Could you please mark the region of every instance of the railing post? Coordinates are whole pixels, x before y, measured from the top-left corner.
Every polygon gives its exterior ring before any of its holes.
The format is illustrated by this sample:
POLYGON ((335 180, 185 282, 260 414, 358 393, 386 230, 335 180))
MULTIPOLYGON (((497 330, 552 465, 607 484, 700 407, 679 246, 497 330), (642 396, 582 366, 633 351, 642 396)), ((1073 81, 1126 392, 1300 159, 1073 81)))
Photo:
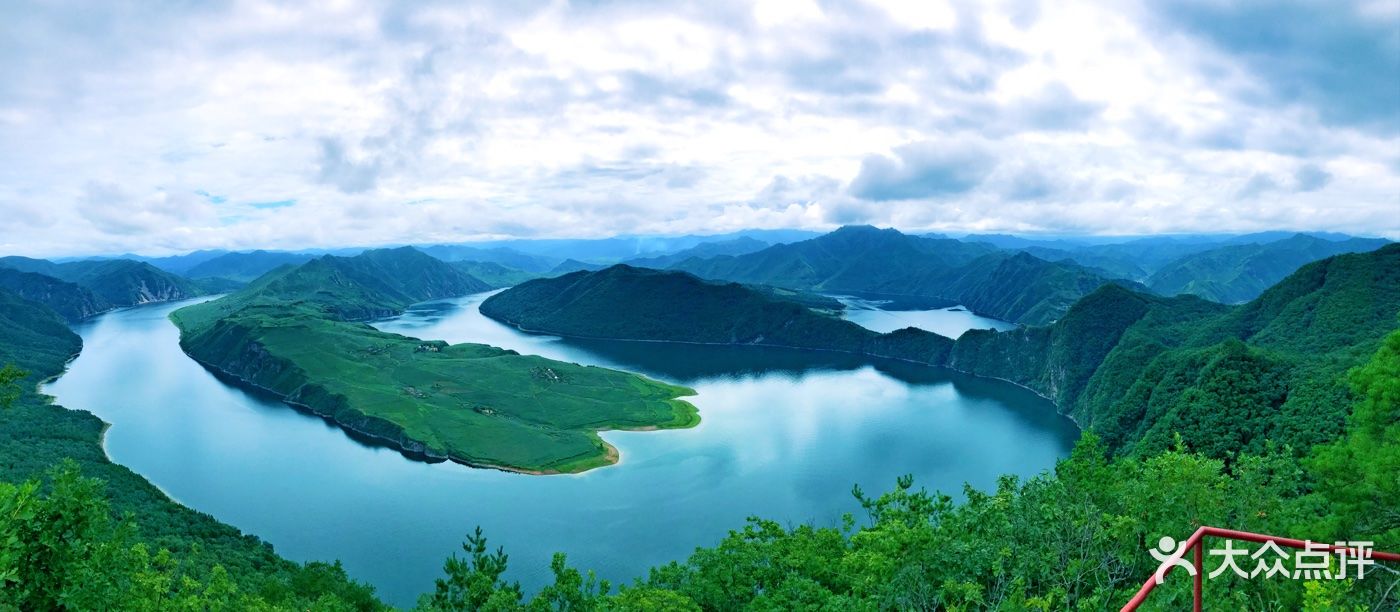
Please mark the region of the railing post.
POLYGON ((1193 561, 1195 571, 1193 579, 1193 608, 1194 612, 1202 612, 1203 588, 1203 552, 1205 537, 1204 534, 1198 541, 1194 548, 1194 557, 1193 561))

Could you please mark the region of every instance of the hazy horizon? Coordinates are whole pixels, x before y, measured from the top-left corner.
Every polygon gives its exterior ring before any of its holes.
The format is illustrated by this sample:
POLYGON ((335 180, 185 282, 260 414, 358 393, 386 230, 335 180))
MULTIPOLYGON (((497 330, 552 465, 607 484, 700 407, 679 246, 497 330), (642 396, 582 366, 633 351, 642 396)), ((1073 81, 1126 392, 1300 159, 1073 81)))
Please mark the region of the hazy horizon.
MULTIPOLYGON (((517 238, 486 238, 453 242, 389 242, 377 244, 334 244, 325 246, 296 248, 250 246, 238 248, 222 248, 214 247, 154 252, 141 250, 101 253, 89 252, 57 253, 34 255, 18 252, 0 253, 0 257, 15 255, 42 259, 73 260, 96 258, 119 258, 131 256, 154 259, 183 256, 201 252, 249 252, 258 251, 300 253, 316 253, 408 247, 451 246, 478 246, 484 249, 511 248, 511 243, 539 241, 589 241, 699 238, 711 243, 713 238, 732 239, 751 232, 809 232, 814 237, 848 226, 832 226, 824 229, 791 228, 748 228, 720 233, 650 234, 616 234, 590 237, 564 236, 517 238)), ((977 236, 1009 236, 1034 241, 1062 241, 1081 245, 1112 244, 1155 238, 1205 241, 1263 234, 1294 234, 1323 235, 1325 240, 1337 237, 1394 240, 1390 237, 1374 234, 1285 229, 1266 229, 1248 232, 1188 232, 1145 234, 1088 234, 1005 232, 974 232, 919 230, 876 225, 876 229, 894 229, 908 235, 940 235, 959 240, 977 236)), ((642 255, 681 250, 661 248, 638 253, 642 255)))

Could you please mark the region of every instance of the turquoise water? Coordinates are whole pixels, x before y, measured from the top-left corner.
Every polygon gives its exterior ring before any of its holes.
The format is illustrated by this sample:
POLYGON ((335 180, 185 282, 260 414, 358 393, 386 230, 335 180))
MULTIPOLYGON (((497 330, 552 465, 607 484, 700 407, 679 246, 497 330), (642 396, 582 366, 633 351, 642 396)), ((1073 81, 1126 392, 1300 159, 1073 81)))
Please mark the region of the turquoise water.
POLYGON ((874 331, 885 333, 908 327, 915 327, 953 338, 970 329, 985 329, 1006 330, 1016 328, 1014 324, 977 315, 960 306, 923 310, 886 310, 881 308, 882 301, 843 296, 835 296, 847 307, 842 314, 845 318, 874 331))
MULTIPOLYGON (((532 589, 549 579, 548 562, 553 551, 567 552, 571 563, 615 581, 629 581, 653 565, 686 557, 695 547, 712 545, 752 514, 792 523, 838 524, 842 514, 859 510, 848 492, 857 483, 870 493, 886 490, 900 474, 912 473, 921 485, 957 492, 964 482, 990 489, 1000 473, 1035 474, 1067 454, 1077 431, 1046 402, 1017 387, 905 363, 871 364, 839 354, 733 347, 706 347, 620 342, 580 342, 520 333, 482 317, 476 309, 483 295, 423 304, 378 328, 425 338, 486 343, 575 362, 623 368, 694 387, 703 423, 696 429, 658 432, 609 432, 602 435, 621 450, 621 464, 579 475, 540 477, 413 461, 392 450, 363 445, 320 419, 229 386, 183 355, 166 315, 181 304, 147 306, 110 313, 76 328, 86 341, 83 353, 47 391, 69 408, 90 410, 111 424, 105 444, 111 458, 145 476, 177 500, 270 541, 282 555, 298 560, 341 559, 352 576, 373 583, 387 600, 405 606, 431 587, 445 557, 458 550, 464 535, 478 525, 510 554, 510 575, 532 589)), ((947 315, 927 314, 927 320, 948 326, 947 315)))

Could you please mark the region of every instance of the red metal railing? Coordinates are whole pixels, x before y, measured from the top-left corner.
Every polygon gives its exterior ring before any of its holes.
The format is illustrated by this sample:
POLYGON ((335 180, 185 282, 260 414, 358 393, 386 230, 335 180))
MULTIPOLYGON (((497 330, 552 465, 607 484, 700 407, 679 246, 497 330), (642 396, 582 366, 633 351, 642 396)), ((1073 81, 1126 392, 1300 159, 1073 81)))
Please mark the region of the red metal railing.
MULTIPOLYGON (((1163 578, 1174 568, 1188 550, 1193 551, 1194 581, 1193 588, 1194 612, 1202 612, 1202 558, 1205 538, 1209 536, 1258 543, 1272 542, 1278 546, 1309 550, 1307 541, 1241 531, 1202 526, 1187 539, 1177 552, 1163 561, 1158 570, 1163 578)), ((1370 550, 1359 551, 1348 546, 1326 545, 1313 541, 1311 551, 1341 551, 1363 558, 1400 562, 1400 554, 1370 550)), ((1120 612, 1131 612, 1136 610, 1158 584, 1155 572, 1122 608, 1120 612)))

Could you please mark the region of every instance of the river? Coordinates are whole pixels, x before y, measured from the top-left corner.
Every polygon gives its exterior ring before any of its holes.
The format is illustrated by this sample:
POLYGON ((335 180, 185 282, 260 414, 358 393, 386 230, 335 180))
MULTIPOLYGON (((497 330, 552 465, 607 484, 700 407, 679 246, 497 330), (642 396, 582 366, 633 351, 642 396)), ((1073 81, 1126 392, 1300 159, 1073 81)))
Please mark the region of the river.
MULTIPOLYGON (((85 350, 47 390, 65 407, 89 410, 112 425, 104 441, 109 457, 146 477, 180 502, 263 538, 288 558, 302 561, 340 559, 353 577, 371 583, 391 604, 410 605, 440 574, 442 562, 476 525, 511 555, 509 576, 532 590, 549 580, 548 559, 556 550, 568 553, 570 563, 613 581, 631 581, 652 566, 687 556, 696 546, 711 546, 753 514, 787 523, 839 524, 841 514, 860 510, 849 493, 854 483, 873 494, 889 489, 900 474, 914 474, 917 484, 958 494, 964 482, 988 490, 999 474, 1033 475, 1067 454, 1078 431, 1043 399, 1015 386, 906 363, 870 363, 849 355, 771 349, 567 340, 518 332, 479 315, 481 295, 417 305, 400 317, 375 324, 378 328, 428 339, 482 342, 557 359, 626 369, 694 388, 703 424, 690 430, 603 433, 622 452, 620 464, 578 475, 530 476, 409 460, 393 450, 361 444, 325 421, 228 385, 182 354, 168 312, 193 302, 144 306, 110 313, 76 327, 85 350)), ((896 313, 900 320, 952 335, 970 326, 1008 325, 945 309, 896 313)))

